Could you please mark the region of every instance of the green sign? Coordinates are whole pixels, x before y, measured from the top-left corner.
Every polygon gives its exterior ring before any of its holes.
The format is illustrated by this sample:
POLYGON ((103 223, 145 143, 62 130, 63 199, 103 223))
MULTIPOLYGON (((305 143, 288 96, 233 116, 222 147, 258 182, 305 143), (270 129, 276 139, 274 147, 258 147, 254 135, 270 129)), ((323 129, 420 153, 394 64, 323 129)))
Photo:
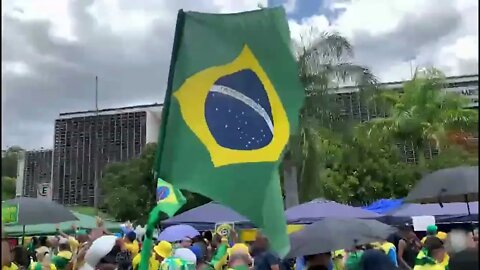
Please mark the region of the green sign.
POLYGON ((18 205, 6 204, 2 204, 2 222, 5 224, 14 224, 18 222, 18 205))

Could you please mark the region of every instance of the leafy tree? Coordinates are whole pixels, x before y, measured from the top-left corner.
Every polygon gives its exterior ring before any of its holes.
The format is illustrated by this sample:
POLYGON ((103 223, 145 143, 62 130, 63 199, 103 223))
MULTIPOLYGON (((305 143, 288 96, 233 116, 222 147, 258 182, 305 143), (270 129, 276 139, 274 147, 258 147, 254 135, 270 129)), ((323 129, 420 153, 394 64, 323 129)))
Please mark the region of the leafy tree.
POLYGON ((17 176, 17 168, 18 156, 18 152, 23 151, 22 147, 16 146, 12 146, 6 150, 3 157, 2 158, 2 177, 4 176, 16 178, 17 176))
POLYGON ((416 148, 416 153, 423 153, 418 155, 417 160, 421 166, 426 166, 426 160, 423 154, 427 148, 432 143, 441 151, 449 144, 448 139, 448 135, 453 132, 467 132, 476 129, 478 125, 478 111, 466 108, 469 102, 467 99, 457 94, 444 92, 445 85, 445 77, 441 72, 433 68, 421 72, 417 72, 412 80, 404 84, 402 93, 387 91, 382 91, 379 97, 382 101, 390 105, 390 116, 385 118, 375 119, 365 125, 368 126, 370 134, 376 133, 376 136, 384 136, 388 138, 393 142, 404 141, 409 141, 413 142, 416 148))
POLYGON ((16 179, 11 177, 6 176, 2 176, 1 182, 2 181, 1 185, 2 189, 2 201, 15 198, 16 194, 16 179))
MULTIPOLYGON (((300 188, 300 197, 304 200, 304 191, 315 185, 318 180, 318 172, 322 165, 317 161, 319 153, 314 145, 319 138, 317 131, 321 128, 326 128, 345 131, 351 125, 350 121, 341 118, 335 96, 329 91, 343 84, 361 86, 361 91, 375 89, 377 80, 368 68, 354 64, 352 60, 354 56, 353 49, 347 39, 335 33, 320 33, 313 31, 299 44, 294 44, 295 51, 298 61, 300 79, 304 86, 305 92, 305 102, 299 117, 299 134, 291 137, 282 167, 286 170, 293 166, 297 169, 300 188)), ((287 179, 283 176, 283 181, 297 181, 297 179, 287 179)))
MULTIPOLYGON (((123 163, 115 163, 108 165, 101 183, 104 195, 104 206, 107 212, 117 220, 126 220, 137 221, 142 223, 146 222, 149 212, 156 204, 156 182, 153 176, 152 170, 155 158, 156 144, 148 144, 139 158, 123 163)), ((187 199, 187 203, 182 210, 186 210, 208 202, 208 199, 197 194, 181 191, 187 199)))

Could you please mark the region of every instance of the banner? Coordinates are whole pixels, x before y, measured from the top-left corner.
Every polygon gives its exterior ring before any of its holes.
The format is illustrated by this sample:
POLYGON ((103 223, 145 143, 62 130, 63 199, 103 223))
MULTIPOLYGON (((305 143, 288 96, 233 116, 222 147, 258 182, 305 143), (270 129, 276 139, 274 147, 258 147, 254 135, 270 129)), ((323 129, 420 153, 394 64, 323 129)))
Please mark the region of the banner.
POLYGON ((19 209, 18 205, 19 204, 15 205, 4 203, 2 203, 2 223, 5 224, 16 224, 18 221, 18 217, 19 209))
POLYGON ((49 183, 39 183, 37 187, 37 198, 41 198, 49 200, 52 200, 52 191, 51 184, 49 183))

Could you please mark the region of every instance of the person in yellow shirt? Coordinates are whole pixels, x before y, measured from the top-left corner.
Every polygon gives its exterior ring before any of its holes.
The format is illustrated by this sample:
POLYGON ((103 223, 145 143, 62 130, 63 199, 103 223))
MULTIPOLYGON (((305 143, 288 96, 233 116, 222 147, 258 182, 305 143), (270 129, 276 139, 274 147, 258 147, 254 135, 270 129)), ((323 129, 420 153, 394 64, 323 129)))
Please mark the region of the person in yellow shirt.
POLYGON ((444 270, 448 269, 448 265, 444 265, 445 256, 446 254, 444 246, 442 240, 436 237, 432 236, 427 238, 425 242, 425 246, 419 253, 416 259, 415 265, 413 270, 444 270))
POLYGON ((130 252, 132 257, 135 257, 139 252, 139 245, 137 240, 136 239, 136 233, 133 231, 131 231, 127 233, 124 238, 126 249, 130 252))
POLYGON ((34 262, 30 264, 30 270, 57 270, 55 264, 51 263, 51 258, 50 251, 47 247, 43 246, 41 246, 35 250, 36 254, 37 262, 34 262))
MULTIPOLYGON (((165 241, 162 241, 156 245, 153 249, 152 256, 150 257, 149 264, 149 270, 158 270, 162 261, 166 258, 170 257, 172 253, 172 246, 170 243, 165 241)), ((133 258, 132 262, 132 266, 133 270, 137 270, 141 260, 141 254, 139 253, 133 258)))

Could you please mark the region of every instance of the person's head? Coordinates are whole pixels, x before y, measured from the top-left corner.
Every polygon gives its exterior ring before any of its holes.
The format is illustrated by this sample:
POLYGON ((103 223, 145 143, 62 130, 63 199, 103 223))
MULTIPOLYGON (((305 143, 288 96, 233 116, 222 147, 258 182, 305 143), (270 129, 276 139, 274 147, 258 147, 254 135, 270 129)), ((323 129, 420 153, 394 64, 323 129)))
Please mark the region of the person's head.
POLYGON ((180 240, 180 246, 183 248, 189 248, 192 244, 192 239, 190 238, 184 238, 184 240, 183 238, 181 242, 180 240))
POLYGON ((256 235, 256 238, 254 243, 253 244, 254 248, 257 249, 265 250, 269 248, 269 243, 268 239, 262 232, 258 231, 256 235))
POLYGON ((80 244, 89 241, 89 237, 87 231, 85 230, 78 230, 76 233, 76 239, 80 244))
POLYGON ((436 236, 436 235, 438 231, 438 227, 435 225, 430 225, 428 226, 427 227, 426 232, 427 236, 436 236))
POLYGON ((305 261, 309 267, 312 266, 329 266, 332 258, 331 252, 327 252, 325 253, 321 253, 313 255, 309 255, 305 256, 305 261))
POLYGON ((443 260, 446 252, 445 251, 444 245, 442 241, 438 238, 433 236, 426 238, 424 245, 428 252, 428 255, 433 258, 438 262, 444 261, 443 260))
POLYGON ((48 237, 47 242, 47 246, 53 248, 57 248, 59 244, 59 241, 57 237, 55 236, 50 236, 52 237, 48 237))
POLYGON ((39 241, 38 237, 35 236, 31 238, 31 242, 32 246, 36 248, 37 247, 39 246, 39 241))
POLYGON ((42 262, 44 259, 46 255, 50 253, 50 250, 44 245, 41 246, 35 250, 35 256, 38 262, 42 262))
POLYGON ((133 243, 136 239, 136 233, 134 231, 130 231, 125 235, 125 239, 127 243, 133 243))
POLYGON ((172 255, 172 246, 169 242, 165 241, 161 241, 153 248, 154 250, 155 257, 157 261, 161 262, 166 258, 172 255))
POLYGON ((238 253, 231 255, 229 258, 228 264, 229 268, 233 268, 241 266, 244 266, 251 267, 253 263, 253 262, 252 258, 247 254, 238 253))
POLYGON ((412 239, 416 238, 416 236, 412 227, 407 225, 405 225, 399 228, 399 232, 401 236, 402 237, 408 240, 412 240, 412 239))
POLYGON ((450 252, 453 253, 459 252, 465 249, 474 247, 476 246, 472 233, 464 230, 452 230, 448 235, 445 244, 446 249, 450 252))
POLYGON ((203 231, 203 235, 202 233, 204 240, 205 238, 208 242, 212 242, 212 240, 213 236, 211 231, 205 231, 204 233, 203 231))
POLYGON ((67 239, 65 238, 61 238, 58 242, 58 247, 60 251, 70 251, 70 246, 67 239))
POLYGON ((1 245, 2 243, 1 254, 2 262, 2 266, 9 266, 12 260, 12 257, 10 251, 10 246, 7 240, 3 238, 2 237, 1 245))
POLYGON ((24 247, 20 245, 15 247, 12 250, 12 260, 16 265, 23 266, 26 268, 29 266, 30 262, 30 260, 28 252, 25 247, 24 247))
POLYGON ((41 236, 39 239, 39 246, 47 246, 48 248, 48 237, 44 236, 41 236))

